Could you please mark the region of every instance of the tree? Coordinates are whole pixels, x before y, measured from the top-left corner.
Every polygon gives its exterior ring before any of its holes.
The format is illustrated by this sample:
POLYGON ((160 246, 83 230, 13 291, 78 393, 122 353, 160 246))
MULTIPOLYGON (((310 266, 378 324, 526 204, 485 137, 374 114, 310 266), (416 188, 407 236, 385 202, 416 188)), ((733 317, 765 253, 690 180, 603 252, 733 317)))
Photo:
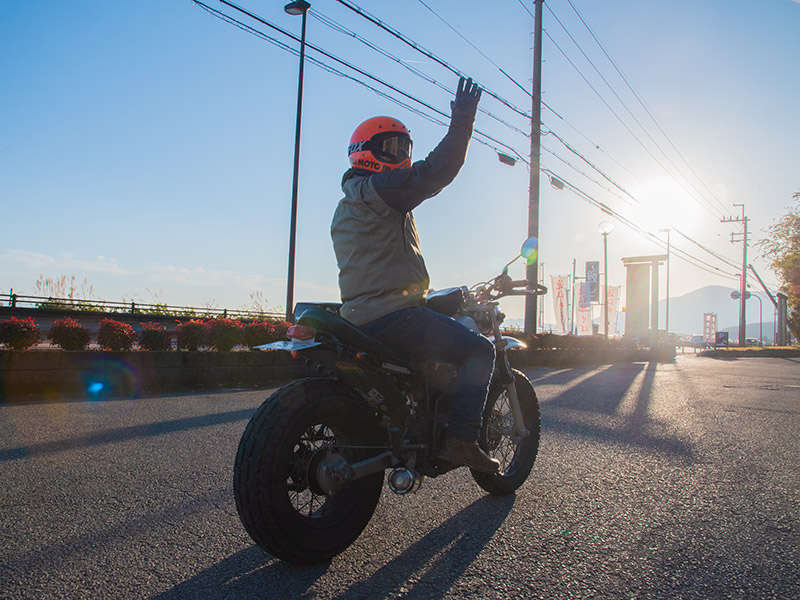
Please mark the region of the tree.
POLYGON ((758 245, 762 250, 765 257, 771 261, 770 266, 779 277, 782 283, 782 291, 788 296, 788 325, 795 338, 800 338, 800 191, 793 194, 795 205, 773 225, 768 228, 769 237, 759 241, 758 245))

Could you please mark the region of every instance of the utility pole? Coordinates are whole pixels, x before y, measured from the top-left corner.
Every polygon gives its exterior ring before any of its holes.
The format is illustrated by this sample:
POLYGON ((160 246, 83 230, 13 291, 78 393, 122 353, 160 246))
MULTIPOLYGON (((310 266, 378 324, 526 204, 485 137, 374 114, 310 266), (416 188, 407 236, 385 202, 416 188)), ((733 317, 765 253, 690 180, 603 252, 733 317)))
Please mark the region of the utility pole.
MULTIPOLYGON (((535 0, 534 23, 533 74, 531 133, 530 173, 528 219, 528 237, 535 237, 538 244, 539 234, 540 171, 541 105, 541 76, 542 54, 542 16, 543 0, 535 0)), ((537 295, 527 295, 525 306, 524 333, 535 334, 537 330, 537 295)), ((540 249, 537 245, 537 254, 533 262, 529 262, 526 271, 526 279, 534 283, 538 283, 538 253, 540 249)))
MULTIPOLYGON (((743 348, 746 344, 746 289, 747 267, 748 226, 749 219, 745 215, 745 209, 744 204, 736 204, 732 205, 742 207, 742 216, 734 218, 723 218, 720 222, 735 222, 743 224, 742 243, 743 247, 742 270, 740 280, 740 303, 739 326, 739 338, 738 345, 743 348)), ((734 239, 737 234, 731 233, 731 242, 734 243, 739 240, 734 239)))

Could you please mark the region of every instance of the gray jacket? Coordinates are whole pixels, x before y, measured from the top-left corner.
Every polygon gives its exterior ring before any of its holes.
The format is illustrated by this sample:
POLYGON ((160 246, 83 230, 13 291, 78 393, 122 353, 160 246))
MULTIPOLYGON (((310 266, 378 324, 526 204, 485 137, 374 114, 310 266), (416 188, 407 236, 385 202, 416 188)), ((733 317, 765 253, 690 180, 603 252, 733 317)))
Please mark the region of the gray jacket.
POLYGON ((415 162, 410 168, 373 173, 368 171, 351 169, 345 173, 342 183, 343 196, 333 216, 331 234, 339 271, 339 285, 343 304, 341 315, 355 325, 362 325, 397 310, 423 304, 430 281, 421 252, 419 238, 412 210, 425 200, 437 194, 454 179, 464 162, 472 132, 474 112, 455 110, 448 133, 425 160, 415 162))

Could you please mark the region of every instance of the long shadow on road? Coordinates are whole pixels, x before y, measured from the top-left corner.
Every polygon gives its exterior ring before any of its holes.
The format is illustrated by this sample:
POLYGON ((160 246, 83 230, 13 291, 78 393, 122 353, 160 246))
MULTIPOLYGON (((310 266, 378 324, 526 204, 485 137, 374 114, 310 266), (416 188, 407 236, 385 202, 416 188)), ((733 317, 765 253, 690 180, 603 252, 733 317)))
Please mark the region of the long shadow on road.
MULTIPOLYGON (((406 598, 441 598, 471 565, 490 541, 513 507, 515 500, 514 495, 499 498, 487 496, 480 498, 437 527, 368 577, 351 585, 334 597, 338 600, 350 600, 383 597, 396 593, 406 598)), ((271 558, 255 546, 235 554, 157 597, 153 600, 169 600, 185 598, 224 597, 310 598, 316 595, 311 588, 328 570, 335 569, 335 563, 306 568, 296 567, 271 558)), ((393 546, 390 534, 385 540, 388 547, 393 546)))
POLYGON ((14 448, 0 450, 0 462, 24 459, 31 456, 36 456, 117 443, 140 438, 152 437, 206 427, 230 423, 250 418, 255 409, 250 408, 232 411, 144 424, 119 428, 109 429, 88 435, 69 439, 31 444, 14 448))
POLYGON ((641 364, 616 365, 596 373, 570 388, 566 389, 542 405, 542 426, 545 431, 554 431, 610 443, 626 445, 689 459, 694 455, 691 446, 681 439, 666 434, 656 435, 655 430, 660 428, 649 414, 658 363, 641 364), (619 414, 621 405, 626 395, 641 374, 640 388, 636 396, 632 412, 624 415, 619 414), (579 418, 571 411, 577 411, 602 417, 585 420, 579 418))

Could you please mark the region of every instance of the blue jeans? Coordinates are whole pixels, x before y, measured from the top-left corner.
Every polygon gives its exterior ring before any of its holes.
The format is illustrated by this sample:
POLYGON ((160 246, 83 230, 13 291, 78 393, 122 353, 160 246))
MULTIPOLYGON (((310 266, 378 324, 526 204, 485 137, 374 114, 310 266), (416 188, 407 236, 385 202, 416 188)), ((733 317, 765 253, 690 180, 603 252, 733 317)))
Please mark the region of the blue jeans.
POLYGON ((415 362, 430 361, 453 363, 458 369, 450 414, 447 423, 448 433, 465 439, 477 439, 480 431, 482 416, 495 358, 494 345, 487 338, 466 328, 453 319, 423 307, 412 307, 393 312, 361 326, 360 329, 391 347, 406 352, 415 362))

